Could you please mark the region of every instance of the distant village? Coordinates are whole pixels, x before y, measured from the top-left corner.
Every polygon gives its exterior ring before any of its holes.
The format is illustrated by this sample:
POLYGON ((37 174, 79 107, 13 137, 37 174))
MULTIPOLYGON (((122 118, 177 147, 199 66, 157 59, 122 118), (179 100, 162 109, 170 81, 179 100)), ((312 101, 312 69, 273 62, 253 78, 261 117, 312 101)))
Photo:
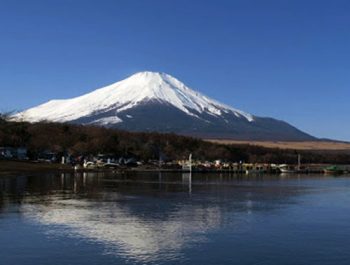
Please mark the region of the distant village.
POLYGON ((203 161, 194 159, 190 153, 188 159, 176 160, 168 160, 161 157, 157 160, 150 160, 146 162, 138 159, 132 156, 117 156, 113 154, 102 154, 85 156, 61 155, 48 151, 38 154, 37 157, 28 159, 27 148, 23 147, 18 148, 10 147, 0 147, 0 160, 4 160, 28 162, 34 163, 63 165, 70 166, 72 170, 128 170, 151 171, 198 172, 230 172, 240 174, 285 174, 302 173, 306 174, 313 173, 338 174, 342 174, 350 172, 350 166, 346 165, 310 164, 303 165, 301 162, 301 156, 298 155, 297 164, 247 163, 243 161, 226 161, 219 159, 211 161, 203 161))

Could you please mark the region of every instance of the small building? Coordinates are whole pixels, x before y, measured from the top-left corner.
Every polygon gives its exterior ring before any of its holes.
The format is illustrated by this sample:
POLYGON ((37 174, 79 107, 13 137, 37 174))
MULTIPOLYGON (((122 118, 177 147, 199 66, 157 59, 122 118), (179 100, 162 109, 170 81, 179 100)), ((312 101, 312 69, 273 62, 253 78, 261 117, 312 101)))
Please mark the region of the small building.
POLYGON ((0 158, 7 159, 17 159, 24 160, 28 158, 27 155, 27 148, 23 147, 17 147, 19 148, 11 147, 0 147, 0 158))
POLYGON ((56 153, 49 151, 43 151, 45 152, 41 152, 38 156, 38 161, 51 163, 52 162, 57 162, 58 157, 56 153))
POLYGON ((9 159, 14 157, 14 148, 10 147, 0 147, 0 158, 2 158, 9 159))
POLYGON ((27 148, 23 147, 19 147, 21 148, 17 148, 17 159, 23 160, 28 159, 27 152, 27 148))

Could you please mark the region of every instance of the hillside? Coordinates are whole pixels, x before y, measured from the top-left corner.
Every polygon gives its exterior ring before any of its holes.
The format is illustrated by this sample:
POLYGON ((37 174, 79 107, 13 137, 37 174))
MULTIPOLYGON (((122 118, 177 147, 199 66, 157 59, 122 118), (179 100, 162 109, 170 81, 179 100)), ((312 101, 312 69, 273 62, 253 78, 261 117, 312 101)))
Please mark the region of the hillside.
POLYGON ((160 158, 166 160, 186 159, 191 152, 194 158, 203 161, 220 159, 225 161, 238 162, 287 163, 295 163, 298 153, 302 155, 304 163, 327 163, 350 164, 350 154, 341 152, 301 150, 299 151, 275 148, 269 148, 244 144, 222 144, 209 142, 196 138, 180 136, 173 134, 147 133, 135 133, 119 130, 94 126, 87 126, 56 123, 44 123, 10 122, 0 118, 0 146, 19 147, 27 147, 30 158, 34 158, 42 152, 54 152, 59 155, 68 153, 75 156, 82 156, 96 155, 101 153, 113 154, 116 156, 131 157, 135 157, 142 161, 157 160, 160 158))

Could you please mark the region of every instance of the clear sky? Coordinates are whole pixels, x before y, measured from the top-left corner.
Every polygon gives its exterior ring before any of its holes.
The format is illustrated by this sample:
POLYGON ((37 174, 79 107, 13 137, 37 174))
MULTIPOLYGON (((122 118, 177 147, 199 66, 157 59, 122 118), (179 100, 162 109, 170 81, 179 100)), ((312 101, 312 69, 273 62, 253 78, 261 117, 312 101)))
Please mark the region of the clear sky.
POLYGON ((139 71, 149 70, 169 73, 189 86, 222 102, 259 116, 268 116, 284 120, 317 137, 350 140, 350 1, 294 0, 219 1, 169 0, 112 0, 41 0, 0 0, 0 111, 22 110, 55 98, 68 98, 80 95, 119 80, 139 71))

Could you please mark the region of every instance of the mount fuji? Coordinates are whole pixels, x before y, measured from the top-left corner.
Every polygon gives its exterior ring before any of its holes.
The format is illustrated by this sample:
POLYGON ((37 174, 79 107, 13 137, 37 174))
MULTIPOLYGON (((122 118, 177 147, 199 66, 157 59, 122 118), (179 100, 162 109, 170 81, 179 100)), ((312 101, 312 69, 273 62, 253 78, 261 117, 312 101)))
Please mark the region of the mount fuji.
POLYGON ((262 118, 223 104, 187 87, 184 83, 168 74, 155 72, 139 72, 123 80, 81 96, 70 99, 58 100, 52 100, 14 115, 13 119, 31 122, 49 121, 54 122, 95 125, 123 129, 133 131, 146 131, 169 132, 206 138, 246 140, 274 140, 297 141, 315 140, 315 138, 282 121, 271 118, 262 118))

